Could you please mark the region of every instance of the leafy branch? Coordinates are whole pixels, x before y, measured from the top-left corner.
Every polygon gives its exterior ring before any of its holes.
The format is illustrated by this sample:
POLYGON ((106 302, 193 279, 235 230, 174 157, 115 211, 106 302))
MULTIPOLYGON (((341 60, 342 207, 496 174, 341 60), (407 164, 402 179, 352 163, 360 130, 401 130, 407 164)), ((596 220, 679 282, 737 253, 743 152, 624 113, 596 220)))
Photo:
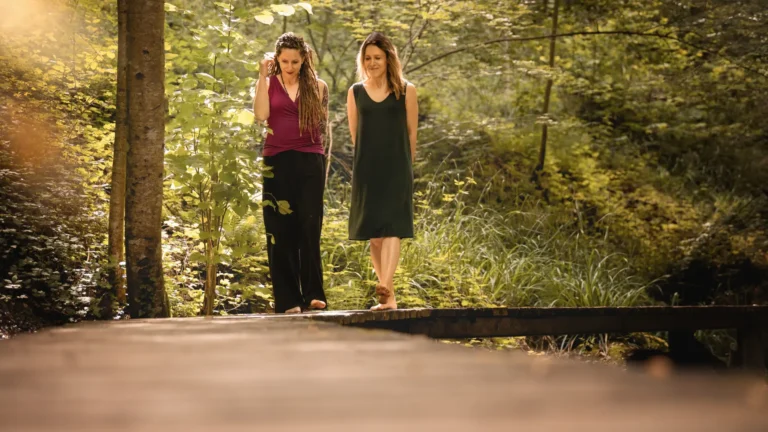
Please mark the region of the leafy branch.
POLYGON ((443 53, 405 71, 406 74, 416 71, 430 64, 443 59, 454 54, 466 51, 470 51, 481 47, 504 42, 521 42, 569 37, 582 36, 595 36, 606 35, 635 36, 657 38, 675 41, 683 45, 689 46, 712 55, 723 58, 740 68, 764 77, 768 77, 768 73, 740 63, 728 57, 694 43, 684 40, 679 37, 673 35, 656 32, 642 32, 626 30, 616 30, 614 31, 585 31, 564 33, 542 36, 520 37, 516 36, 496 39, 482 42, 462 47, 443 53))

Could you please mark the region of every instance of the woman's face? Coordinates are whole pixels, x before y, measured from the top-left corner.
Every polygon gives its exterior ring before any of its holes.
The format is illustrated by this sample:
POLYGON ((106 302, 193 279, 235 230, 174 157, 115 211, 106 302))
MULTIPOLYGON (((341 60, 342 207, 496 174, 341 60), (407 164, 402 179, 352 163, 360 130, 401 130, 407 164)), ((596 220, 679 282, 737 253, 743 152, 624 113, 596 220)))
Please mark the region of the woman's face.
POLYGON ((289 76, 296 76, 300 71, 302 64, 302 59, 300 53, 297 49, 291 49, 285 48, 281 50, 277 60, 279 64, 281 72, 289 76))
POLYGON ((363 66, 367 74, 371 78, 376 79, 386 75, 387 65, 386 53, 378 47, 374 45, 368 45, 365 49, 363 59, 363 66))

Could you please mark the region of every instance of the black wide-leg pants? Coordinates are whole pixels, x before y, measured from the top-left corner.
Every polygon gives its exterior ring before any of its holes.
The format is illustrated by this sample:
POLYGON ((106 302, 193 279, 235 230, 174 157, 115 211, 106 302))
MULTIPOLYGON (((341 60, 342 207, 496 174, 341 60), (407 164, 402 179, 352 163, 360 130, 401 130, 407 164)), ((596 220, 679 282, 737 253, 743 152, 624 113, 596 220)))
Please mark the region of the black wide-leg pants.
POLYGON ((323 216, 323 198, 325 178, 325 158, 323 154, 294 151, 285 151, 275 155, 264 157, 265 165, 272 167, 263 178, 263 199, 273 204, 263 206, 263 215, 267 236, 267 245, 270 274, 272 282, 276 314, 298 306, 306 308, 313 299, 327 302, 323 288, 323 277, 320 250, 320 240, 323 216))

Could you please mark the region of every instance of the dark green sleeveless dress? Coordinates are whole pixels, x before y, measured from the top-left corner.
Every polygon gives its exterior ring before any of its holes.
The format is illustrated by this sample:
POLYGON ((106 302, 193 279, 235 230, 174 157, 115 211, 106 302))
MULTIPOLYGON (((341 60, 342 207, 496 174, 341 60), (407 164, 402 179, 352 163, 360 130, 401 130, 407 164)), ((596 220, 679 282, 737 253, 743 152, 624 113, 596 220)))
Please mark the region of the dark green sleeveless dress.
POLYGON ((388 237, 413 238, 413 180, 412 165, 406 119, 405 94, 398 99, 391 92, 384 101, 378 102, 372 101, 361 82, 352 86, 358 114, 353 170, 349 225, 349 240, 368 240, 372 238, 388 237))

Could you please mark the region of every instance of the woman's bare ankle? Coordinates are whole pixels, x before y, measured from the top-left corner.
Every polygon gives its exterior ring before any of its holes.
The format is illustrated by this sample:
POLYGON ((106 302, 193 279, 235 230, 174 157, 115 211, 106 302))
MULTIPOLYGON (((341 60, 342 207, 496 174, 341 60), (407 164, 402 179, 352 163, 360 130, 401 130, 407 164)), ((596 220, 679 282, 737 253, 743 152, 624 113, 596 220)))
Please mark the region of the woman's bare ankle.
POLYGON ((370 308, 371 312, 372 311, 397 310, 397 303, 394 300, 390 301, 386 302, 388 303, 380 303, 370 308))
POLYGON ((308 307, 309 310, 321 310, 326 308, 328 304, 324 301, 315 299, 311 301, 308 307))

